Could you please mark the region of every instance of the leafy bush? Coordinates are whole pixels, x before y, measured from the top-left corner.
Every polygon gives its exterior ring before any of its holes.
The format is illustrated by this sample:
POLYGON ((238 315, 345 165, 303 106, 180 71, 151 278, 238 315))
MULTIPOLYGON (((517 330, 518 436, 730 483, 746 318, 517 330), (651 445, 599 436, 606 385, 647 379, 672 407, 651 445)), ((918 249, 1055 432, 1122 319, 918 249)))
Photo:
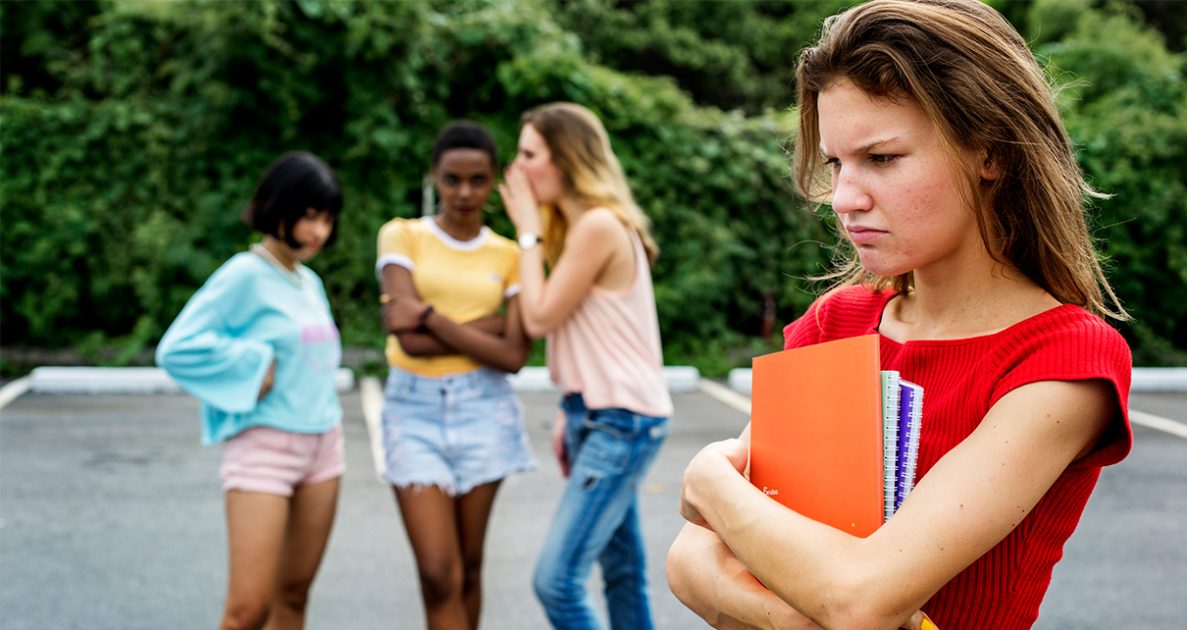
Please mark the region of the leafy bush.
MULTIPOLYGON (((655 272, 657 301, 669 362, 692 362, 715 374, 778 345, 777 330, 809 304, 814 289, 803 279, 824 270, 833 236, 791 191, 785 145, 793 131, 794 115, 786 110, 786 49, 810 38, 828 7, 739 3, 739 22, 721 30, 722 57, 688 54, 676 78, 630 74, 589 59, 632 70, 630 49, 609 50, 610 32, 594 18, 635 19, 628 45, 652 28, 673 35, 660 47, 673 57, 686 38, 707 37, 728 6, 660 2, 641 5, 485 0, 380 3, 318 0, 213 3, 192 0, 175 2, 1 3, 0 157, 4 228, 0 233, 0 308, 5 346, 117 348, 102 360, 127 363, 144 354, 211 270, 254 238, 237 218, 263 168, 284 150, 311 149, 337 168, 346 196, 338 245, 312 263, 324 279, 347 346, 381 347, 373 266, 375 232, 390 217, 419 215, 430 146, 437 130, 451 118, 474 118, 491 126, 505 158, 513 151, 521 111, 543 102, 566 99, 586 104, 603 118, 662 248, 655 272), (725 113, 705 97, 706 78, 724 65, 736 68, 721 79, 745 101, 743 109, 725 113)), ((1118 290, 1139 321, 1127 331, 1142 362, 1184 361, 1187 255, 1183 248, 1185 138, 1181 55, 1172 55, 1128 16, 1088 11, 1039 49, 1059 69, 1089 81, 1064 96, 1068 122, 1095 185, 1116 196, 1100 205, 1099 236, 1114 265, 1118 290)), ((510 233, 510 222, 497 208, 488 218, 495 230, 510 233)))
MULTIPOLYGON (((506 156, 514 146, 521 111, 547 100, 573 100, 588 105, 603 117, 664 250, 655 273, 664 337, 681 356, 690 356, 706 339, 744 341, 744 337, 775 328, 774 311, 786 317, 803 308, 809 296, 790 289, 817 261, 809 245, 786 257, 793 243, 820 241, 823 232, 791 195, 781 140, 789 135, 789 119, 772 115, 749 118, 696 106, 667 79, 629 76, 583 60, 577 40, 559 28, 539 5, 499 3, 323 3, 308 0, 298 3, 113 4, 89 19, 89 40, 39 82, 50 89, 35 93, 10 74, 0 107, 4 162, 3 302, 6 343, 49 346, 96 345, 101 339, 123 345, 125 359, 153 343, 192 292, 215 267, 253 238, 237 218, 261 170, 282 150, 310 148, 336 166, 347 195, 338 245, 313 263, 326 282, 346 344, 378 347, 382 336, 375 313, 374 232, 389 217, 418 215, 430 144, 437 129, 453 117, 472 117, 491 125, 506 156)), ((4 8, 5 28, 20 21, 22 4, 4 8)), ((491 222, 506 234, 510 223, 498 212, 491 222)), ((15 67, 35 67, 16 54, 15 67)))
MULTIPOLYGON (((1096 236, 1108 259, 1111 282, 1136 321, 1122 328, 1134 348, 1136 364, 1187 363, 1187 88, 1184 79, 1184 55, 1169 53, 1157 33, 1140 27, 1134 18, 1125 13, 1079 12, 1063 39, 1039 46, 1038 54, 1047 57, 1057 80, 1069 84, 1060 96, 1068 127, 1079 148, 1079 159, 1094 187, 1113 196, 1098 203, 1096 236)), ((1035 7, 1035 14, 1047 9, 1042 2, 1035 7)))

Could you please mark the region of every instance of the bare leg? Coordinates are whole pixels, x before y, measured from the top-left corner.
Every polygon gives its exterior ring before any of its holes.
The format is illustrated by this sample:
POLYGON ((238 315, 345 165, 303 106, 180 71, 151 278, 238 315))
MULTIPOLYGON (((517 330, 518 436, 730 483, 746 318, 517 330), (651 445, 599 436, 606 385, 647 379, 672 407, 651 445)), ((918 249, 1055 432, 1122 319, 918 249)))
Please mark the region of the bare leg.
POLYGON ((476 630, 479 624, 482 587, 481 571, 483 562, 485 537, 494 501, 499 485, 498 480, 478 487, 458 499, 458 528, 462 555, 463 571, 463 599, 469 622, 469 630, 476 630))
POLYGON ((340 477, 321 482, 297 487, 292 498, 282 557, 280 561, 276 587, 272 601, 272 611, 268 625, 269 630, 300 630, 304 628, 306 608, 310 589, 319 567, 332 529, 339 490, 340 477))
POLYGON ((462 557, 457 528, 457 501, 436 486, 411 488, 395 488, 395 495, 416 560, 428 626, 429 630, 465 630, 468 626, 466 610, 462 598, 463 571, 462 557))
POLYGON ((260 629, 264 626, 269 614, 289 509, 289 499, 282 496, 253 492, 229 491, 225 496, 228 534, 230 575, 226 602, 220 630, 260 629))

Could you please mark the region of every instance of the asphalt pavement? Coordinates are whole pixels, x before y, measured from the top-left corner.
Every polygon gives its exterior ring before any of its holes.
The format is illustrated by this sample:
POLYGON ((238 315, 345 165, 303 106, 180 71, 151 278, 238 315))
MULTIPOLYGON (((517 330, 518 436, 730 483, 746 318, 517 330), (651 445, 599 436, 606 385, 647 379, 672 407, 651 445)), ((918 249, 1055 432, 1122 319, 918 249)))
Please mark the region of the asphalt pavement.
MULTIPOLYGON (((213 628, 217 622, 225 590, 226 558, 222 498, 217 479, 219 450, 198 445, 197 403, 187 396, 83 396, 26 394, 0 411, 0 629, 78 628, 119 630, 213 628)), ((1066 547, 1036 628, 1183 628, 1187 610, 1187 439, 1137 426, 1133 454, 1121 464, 1106 469, 1079 528, 1066 547)), ((359 392, 344 394, 347 469, 333 535, 311 599, 309 629, 423 628, 413 560, 389 488, 377 479, 359 392)), ((555 394, 523 394, 530 435, 540 464, 538 470, 508 479, 501 489, 488 535, 483 627, 491 629, 547 628, 545 619, 530 589, 531 570, 563 483, 548 449, 548 426, 553 414, 555 394)), ((644 485, 641 497, 655 620, 661 630, 705 627, 669 593, 663 575, 663 556, 682 523, 675 509, 682 469, 698 448, 710 441, 737 434, 745 422, 744 414, 700 392, 677 395, 671 435, 644 485)), ((1187 423, 1187 395, 1135 395, 1134 407, 1187 423)))

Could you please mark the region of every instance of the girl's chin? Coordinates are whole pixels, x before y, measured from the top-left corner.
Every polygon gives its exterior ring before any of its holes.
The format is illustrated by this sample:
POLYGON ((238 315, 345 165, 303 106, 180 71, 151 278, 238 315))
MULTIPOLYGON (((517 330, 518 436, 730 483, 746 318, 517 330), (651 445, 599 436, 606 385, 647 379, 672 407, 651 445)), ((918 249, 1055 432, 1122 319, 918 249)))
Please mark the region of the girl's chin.
POLYGON ((872 275, 883 278, 893 278, 908 272, 911 270, 900 265, 890 264, 886 261, 873 256, 864 256, 859 254, 859 258, 862 269, 866 272, 872 275))

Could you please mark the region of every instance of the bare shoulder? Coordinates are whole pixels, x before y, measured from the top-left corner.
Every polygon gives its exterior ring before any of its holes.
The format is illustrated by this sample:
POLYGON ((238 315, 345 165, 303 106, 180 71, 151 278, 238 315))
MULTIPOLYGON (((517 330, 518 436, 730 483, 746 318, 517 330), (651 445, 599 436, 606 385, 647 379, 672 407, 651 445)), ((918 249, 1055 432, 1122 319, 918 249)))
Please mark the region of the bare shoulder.
POLYGON ((615 250, 630 246, 627 236, 626 227, 618 217, 609 209, 598 207, 584 212, 578 220, 570 227, 566 242, 567 246, 575 246, 585 248, 592 247, 598 249, 615 250))
POLYGON ((571 228, 571 232, 603 237, 607 237, 624 232, 625 225, 611 210, 603 207, 595 207, 584 212, 571 228))

